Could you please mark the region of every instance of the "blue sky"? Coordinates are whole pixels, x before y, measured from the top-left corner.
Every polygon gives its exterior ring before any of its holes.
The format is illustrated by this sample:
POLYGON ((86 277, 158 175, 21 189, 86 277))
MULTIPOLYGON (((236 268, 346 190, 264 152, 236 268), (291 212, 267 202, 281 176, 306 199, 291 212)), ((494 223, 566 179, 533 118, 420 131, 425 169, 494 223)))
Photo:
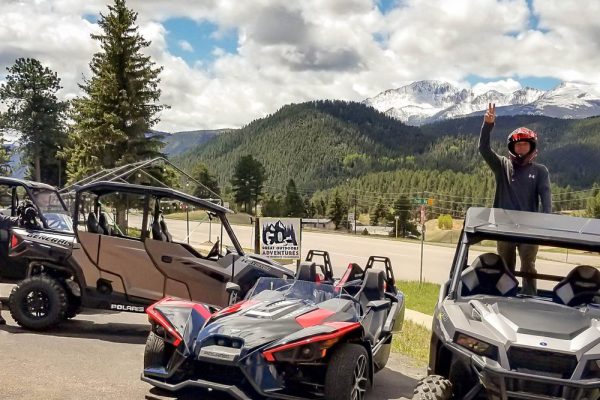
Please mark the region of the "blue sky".
POLYGON ((554 88, 560 84, 561 80, 556 78, 548 77, 536 77, 528 76, 524 77, 512 76, 499 76, 492 78, 486 78, 476 75, 469 75, 464 79, 468 82, 473 86, 478 83, 488 83, 508 79, 512 79, 520 83, 524 87, 529 87, 538 89, 543 90, 550 90, 554 88))
MULTIPOLYGON (((600 51, 597 16, 600 12, 600 1, 522 0, 337 0, 292 2, 283 0, 127 0, 127 5, 137 13, 140 31, 152 44, 147 53, 161 68, 161 101, 171 107, 162 113, 157 129, 169 131, 239 127, 275 111, 286 104, 322 99, 361 101, 387 90, 421 80, 443 80, 479 91, 492 89, 511 92, 525 85, 546 91, 564 82, 600 84, 600 51)), ((6 69, 19 57, 34 57, 58 73, 63 87, 60 95, 68 100, 81 95, 80 83, 90 75, 89 62, 99 46, 90 36, 99 32, 96 22, 112 0, 54 0, 13 2, 0 0, 0 15, 4 16, 0 36, 0 82, 6 69)))
POLYGON ((224 32, 219 32, 219 27, 215 24, 208 21, 199 22, 186 18, 173 18, 165 21, 163 25, 167 31, 167 44, 170 53, 183 59, 192 66, 199 62, 205 65, 215 60, 214 49, 220 49, 226 53, 233 54, 237 53, 238 37, 237 32, 231 30, 224 32))

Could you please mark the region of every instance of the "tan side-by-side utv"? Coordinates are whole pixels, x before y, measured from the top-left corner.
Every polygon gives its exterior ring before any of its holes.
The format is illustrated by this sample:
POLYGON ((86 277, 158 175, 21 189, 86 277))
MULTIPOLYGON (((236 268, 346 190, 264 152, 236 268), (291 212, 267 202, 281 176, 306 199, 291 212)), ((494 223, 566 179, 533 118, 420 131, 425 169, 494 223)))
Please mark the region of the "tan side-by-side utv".
POLYGON ((96 182, 79 188, 75 193, 73 208, 73 233, 47 229, 40 231, 13 227, 9 241, 9 256, 26 266, 26 277, 13 290, 9 299, 11 314, 18 324, 28 329, 43 330, 56 325, 65 319, 74 317, 82 308, 105 309, 119 311, 144 312, 146 307, 161 298, 169 296, 202 302, 218 308, 226 305, 232 300, 230 296, 243 296, 259 277, 293 277, 293 272, 269 260, 244 252, 226 217, 229 209, 173 189, 111 182, 96 182))

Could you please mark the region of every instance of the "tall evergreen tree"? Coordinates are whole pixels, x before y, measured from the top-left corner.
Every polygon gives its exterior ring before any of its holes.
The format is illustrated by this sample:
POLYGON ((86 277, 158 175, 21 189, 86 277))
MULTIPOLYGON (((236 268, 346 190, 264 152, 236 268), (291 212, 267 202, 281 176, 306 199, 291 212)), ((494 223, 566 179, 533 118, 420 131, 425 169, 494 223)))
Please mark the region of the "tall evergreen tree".
POLYGON ((107 15, 101 14, 98 24, 103 32, 91 36, 100 43, 101 51, 93 55, 90 65, 92 77, 79 86, 85 94, 74 101, 73 119, 75 123, 69 133, 70 143, 64 154, 68 159, 68 178, 73 181, 103 168, 109 168, 161 155, 161 137, 157 135, 149 135, 150 128, 159 121, 158 113, 166 107, 158 102, 161 94, 159 74, 163 70, 141 52, 151 44, 141 36, 136 25, 137 13, 127 7, 124 0, 114 0, 114 4, 108 6, 109 11, 107 15))
POLYGON ((61 89, 60 80, 55 72, 44 66, 37 59, 27 58, 18 58, 13 66, 7 68, 8 72, 5 83, 0 88, 0 100, 7 108, 0 118, 0 131, 15 130, 21 135, 20 141, 23 146, 26 159, 29 165, 29 176, 35 180, 57 185, 63 184, 64 162, 57 159, 57 151, 65 142, 66 137, 65 128, 65 114, 67 107, 67 103, 58 100, 56 93, 61 89))
POLYGON ((265 170, 262 164, 251 155, 247 155, 240 158, 234 169, 234 174, 231 181, 235 195, 234 196, 236 203, 244 205, 245 212, 252 213, 252 206, 257 204, 259 199, 263 193, 263 186, 266 179, 265 170))
POLYGON ((406 196, 402 196, 397 200, 395 202, 393 208, 393 215, 390 219, 394 221, 394 227, 391 235, 396 235, 396 224, 395 217, 398 216, 398 221, 397 225, 398 229, 398 236, 406 237, 408 233, 413 233, 417 228, 410 222, 410 218, 412 207, 410 200, 406 196))
POLYGON ((262 203, 262 216, 267 217, 279 217, 283 215, 283 201, 280 196, 276 195, 266 195, 262 203))
POLYGON ((10 176, 12 171, 11 172, 10 159, 10 153, 5 143, 3 135, 0 134, 0 176, 10 176))
POLYGON ((335 226, 337 230, 346 216, 347 212, 347 207, 344 203, 340 196, 338 191, 336 191, 331 201, 328 212, 331 219, 335 226))
POLYGON ((220 189, 217 180, 214 175, 209 172, 207 166, 201 162, 197 162, 192 171, 191 175, 195 180, 199 181, 202 185, 197 185, 194 190, 194 195, 201 198, 212 197, 215 195, 220 195, 220 189), (208 188, 210 190, 205 190, 208 188))
POLYGON ((380 199, 372 212, 370 217, 370 221, 372 225, 377 225, 381 222, 385 222, 387 218, 388 214, 388 211, 386 207, 383 203, 381 199, 380 199))
POLYGON ((290 179, 286 187, 286 194, 284 202, 285 211, 285 215, 289 217, 306 217, 306 210, 304 206, 304 203, 301 197, 297 192, 297 188, 293 179, 290 179))

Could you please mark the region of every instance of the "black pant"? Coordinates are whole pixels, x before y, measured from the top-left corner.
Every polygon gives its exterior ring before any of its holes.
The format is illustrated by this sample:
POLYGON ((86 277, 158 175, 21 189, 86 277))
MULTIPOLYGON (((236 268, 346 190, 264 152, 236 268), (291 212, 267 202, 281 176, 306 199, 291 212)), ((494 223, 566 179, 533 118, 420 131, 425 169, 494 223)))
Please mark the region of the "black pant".
MULTIPOLYGON (((500 241, 497 241, 497 247, 498 253, 504 260, 511 272, 515 273, 516 263, 516 250, 518 249, 521 266, 521 272, 536 274, 535 263, 539 246, 535 245, 500 241)), ((537 293, 536 286, 536 280, 532 278, 523 277, 523 294, 534 295, 537 293)))

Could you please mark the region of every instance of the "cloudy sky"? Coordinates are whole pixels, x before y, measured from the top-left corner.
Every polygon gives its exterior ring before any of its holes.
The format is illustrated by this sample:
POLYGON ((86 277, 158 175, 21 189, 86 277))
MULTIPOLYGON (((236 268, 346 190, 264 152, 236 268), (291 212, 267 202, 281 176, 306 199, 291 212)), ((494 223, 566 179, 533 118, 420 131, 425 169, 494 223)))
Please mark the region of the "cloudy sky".
MULTIPOLYGON (((480 92, 490 88, 509 92, 525 85, 548 90, 562 81, 600 82, 600 1, 527 0, 129 0, 128 6, 139 12, 138 23, 142 34, 153 43, 147 50, 157 64, 164 66, 162 77, 163 102, 172 108, 163 112, 158 129, 169 131, 238 127, 277 110, 282 105, 316 99, 363 100, 385 90, 423 79, 445 80, 480 92)), ((58 73, 63 83, 62 98, 73 98, 79 94, 77 84, 90 75, 88 65, 92 55, 99 48, 89 35, 98 31, 99 12, 106 13, 107 0, 0 0, 0 83, 5 77, 6 68, 18 57, 35 57, 58 73)))

